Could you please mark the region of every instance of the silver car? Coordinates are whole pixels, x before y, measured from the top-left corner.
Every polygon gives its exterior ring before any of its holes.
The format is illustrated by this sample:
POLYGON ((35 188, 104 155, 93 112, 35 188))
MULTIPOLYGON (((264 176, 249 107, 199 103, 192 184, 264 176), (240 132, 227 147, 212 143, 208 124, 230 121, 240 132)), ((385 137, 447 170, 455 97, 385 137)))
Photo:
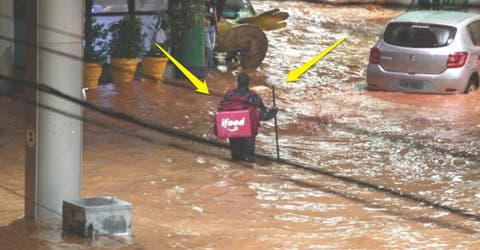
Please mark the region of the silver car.
POLYGON ((467 93, 478 88, 479 84, 480 61, 480 15, 472 13, 447 11, 411 11, 392 19, 387 25, 380 39, 371 50, 367 73, 367 84, 369 90, 379 90, 430 93, 467 93))

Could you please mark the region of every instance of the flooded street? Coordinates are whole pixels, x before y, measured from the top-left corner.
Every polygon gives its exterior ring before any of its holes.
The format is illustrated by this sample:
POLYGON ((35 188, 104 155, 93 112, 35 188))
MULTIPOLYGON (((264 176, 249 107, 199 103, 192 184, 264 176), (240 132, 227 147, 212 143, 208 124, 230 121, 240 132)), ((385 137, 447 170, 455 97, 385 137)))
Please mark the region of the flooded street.
MULTIPOLYGON (((272 46, 268 52, 276 55, 267 57, 265 69, 268 82, 275 83, 280 88, 278 96, 279 105, 286 110, 280 113, 282 155, 340 175, 350 177, 460 210, 477 215, 480 211, 479 177, 480 131, 480 94, 446 96, 375 92, 366 92, 365 72, 368 61, 369 49, 373 46, 382 30, 386 19, 377 17, 381 15, 390 16, 395 12, 374 7, 336 7, 330 12, 325 11, 329 7, 313 4, 300 8, 291 2, 289 12, 294 18, 289 19, 289 29, 268 33, 272 46), (343 36, 348 36, 347 40, 303 75, 299 82, 284 84, 283 80, 291 68, 302 64, 343 36)), ((370 197, 376 203, 393 205, 396 201, 370 197)), ((441 210, 433 214, 421 215, 429 218, 443 217, 441 210)), ((273 153, 274 147, 265 138, 265 146, 273 153)), ((258 8, 265 10, 271 8, 268 3, 258 8)), ((478 222, 464 222, 475 225, 473 229, 478 230, 478 222)), ((412 210, 421 210, 421 207, 408 207, 412 210)), ((406 209, 403 205, 398 204, 400 210, 406 209)))
POLYGON ((264 70, 268 73, 267 81, 274 83, 280 88, 278 96, 279 106, 285 109, 280 115, 283 156, 311 164, 320 168, 398 190, 444 204, 476 213, 480 212, 477 185, 480 148, 480 117, 479 94, 447 96, 376 92, 366 92, 365 72, 370 47, 374 44, 385 22, 369 19, 370 13, 389 15, 391 11, 384 11, 375 7, 338 7, 331 17, 323 6, 312 4, 301 9, 292 8, 290 12, 295 18, 289 18, 289 29, 268 33, 275 49, 268 51, 277 55, 268 57, 264 70), (345 35, 349 38, 303 76, 299 82, 286 84, 282 82, 289 68, 300 65, 345 35), (350 11, 356 11, 353 20, 350 11), (324 17, 316 13, 326 13, 324 17))
MULTIPOLYGON (((336 6, 305 2, 251 1, 258 13, 276 8, 290 12, 287 28, 268 32, 269 49, 262 65, 256 70, 249 71, 253 85, 276 85, 281 158, 286 161, 280 164, 260 157, 254 166, 230 162, 228 150, 163 134, 103 116, 90 110, 85 110, 86 118, 101 124, 84 123, 83 197, 114 195, 133 204, 133 235, 129 237, 100 237, 85 239, 62 233, 60 218, 37 224, 19 219, 23 213, 23 198, 13 192, 23 195, 23 137, 21 103, 0 96, 0 184, 10 189, 0 189, 0 249, 352 249, 480 249, 480 91, 465 95, 426 95, 366 91, 366 69, 370 49, 375 43, 387 20, 403 11, 371 5, 336 6), (298 67, 344 36, 348 39, 304 74, 298 82, 284 83, 289 71, 298 67), (285 162, 298 163, 295 167, 285 162)), ((205 139, 215 140, 212 134, 212 116, 221 98, 217 95, 234 86, 234 75, 239 70, 213 71, 206 79, 213 95, 205 96, 178 86, 141 81, 125 85, 105 84, 87 92, 88 100, 102 107, 126 113, 146 121, 205 139)), ((263 122, 257 141, 257 153, 275 158, 274 121, 263 122)), ((270 107, 272 98, 268 87, 257 88, 266 105, 270 107)))

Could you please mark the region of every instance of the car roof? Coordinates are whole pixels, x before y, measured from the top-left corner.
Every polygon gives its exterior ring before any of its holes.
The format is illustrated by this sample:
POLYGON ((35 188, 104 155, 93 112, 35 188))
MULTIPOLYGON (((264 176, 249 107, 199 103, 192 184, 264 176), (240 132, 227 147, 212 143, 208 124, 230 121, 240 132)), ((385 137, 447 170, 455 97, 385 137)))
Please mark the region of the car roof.
POLYGON ((454 11, 428 11, 421 10, 417 11, 410 11, 403 14, 393 19, 392 22, 405 22, 426 23, 446 25, 456 25, 462 22, 467 19, 474 17, 479 17, 480 15, 475 13, 471 13, 454 11))

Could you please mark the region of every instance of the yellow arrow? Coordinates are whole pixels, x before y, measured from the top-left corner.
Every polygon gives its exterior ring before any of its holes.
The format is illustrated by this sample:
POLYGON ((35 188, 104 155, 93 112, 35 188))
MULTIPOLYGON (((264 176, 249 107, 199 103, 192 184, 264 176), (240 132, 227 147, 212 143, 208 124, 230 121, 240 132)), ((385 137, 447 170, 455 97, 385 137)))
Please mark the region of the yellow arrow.
POLYGON ((298 81, 300 76, 304 73, 310 68, 318 61, 321 59, 336 47, 346 39, 347 37, 345 36, 332 45, 327 49, 322 52, 313 58, 309 60, 309 61, 293 71, 292 69, 286 79, 286 82, 291 82, 298 81))
POLYGON ((176 67, 184 74, 187 79, 191 81, 193 85, 197 88, 195 91, 204 94, 209 95, 209 91, 207 86, 206 81, 203 82, 194 75, 179 62, 174 58, 157 43, 155 41, 155 44, 176 67))

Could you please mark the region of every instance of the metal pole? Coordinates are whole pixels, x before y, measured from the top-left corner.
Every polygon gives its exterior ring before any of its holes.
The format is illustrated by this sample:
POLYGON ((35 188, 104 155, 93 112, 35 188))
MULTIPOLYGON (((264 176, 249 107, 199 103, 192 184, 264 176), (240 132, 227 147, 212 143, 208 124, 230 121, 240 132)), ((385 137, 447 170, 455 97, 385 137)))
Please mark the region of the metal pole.
MULTIPOLYGON (((277 118, 277 114, 275 114, 274 118, 275 136, 276 145, 277 161, 280 161, 279 145, 278 138, 278 129, 277 118)), ((275 87, 274 86, 273 84, 271 85, 272 91, 273 107, 276 107, 275 87)))
MULTIPOLYGON (((36 106, 24 105, 25 117, 25 166, 25 200, 24 210, 26 219, 34 219, 36 216, 36 205, 35 203, 37 195, 37 170, 36 165, 37 155, 36 148, 37 110, 36 106)), ((16 13, 20 13, 24 12, 25 18, 22 25, 17 25, 15 31, 15 36, 22 41, 30 41, 36 45, 38 41, 37 32, 37 25, 31 25, 37 22, 38 18, 37 7, 37 0, 24 0, 24 7, 19 3, 22 1, 16 1, 16 13)), ((16 64, 20 65, 24 64, 26 69, 25 80, 32 82, 37 82, 37 67, 38 51, 35 46, 16 47, 15 52, 16 64), (28 57, 22 55, 28 55, 28 57)), ((25 88, 25 97, 34 103, 37 99, 37 94, 35 90, 30 88, 25 88)))

